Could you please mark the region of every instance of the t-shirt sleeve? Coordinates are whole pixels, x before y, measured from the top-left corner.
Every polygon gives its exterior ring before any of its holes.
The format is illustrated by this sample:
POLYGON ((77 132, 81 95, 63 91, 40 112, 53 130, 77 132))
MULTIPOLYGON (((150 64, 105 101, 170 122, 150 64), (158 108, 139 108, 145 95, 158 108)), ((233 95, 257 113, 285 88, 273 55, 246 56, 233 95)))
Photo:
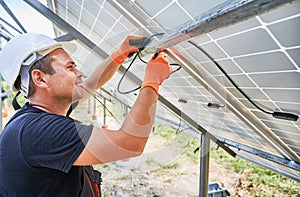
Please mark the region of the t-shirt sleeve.
POLYGON ((70 169, 75 161, 83 150, 89 139, 93 128, 93 126, 89 125, 85 125, 75 120, 61 116, 53 114, 43 116, 37 119, 27 120, 32 122, 28 124, 28 128, 24 129, 22 139, 24 139, 22 148, 24 156, 29 165, 33 167, 45 167, 54 169, 62 171, 67 173, 70 169))

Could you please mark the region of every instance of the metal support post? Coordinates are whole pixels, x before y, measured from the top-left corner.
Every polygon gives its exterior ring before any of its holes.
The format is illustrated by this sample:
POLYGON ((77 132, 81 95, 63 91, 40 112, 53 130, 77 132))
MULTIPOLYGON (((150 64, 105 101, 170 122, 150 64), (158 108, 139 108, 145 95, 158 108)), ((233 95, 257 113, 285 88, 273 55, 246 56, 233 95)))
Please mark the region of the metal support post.
POLYGON ((107 98, 103 97, 103 125, 106 125, 106 99, 107 98))
POLYGON ((201 135, 201 142, 200 161, 200 179, 199 192, 199 196, 202 197, 207 197, 208 195, 208 187, 209 169, 209 155, 210 143, 210 139, 206 136, 206 132, 203 132, 201 135))

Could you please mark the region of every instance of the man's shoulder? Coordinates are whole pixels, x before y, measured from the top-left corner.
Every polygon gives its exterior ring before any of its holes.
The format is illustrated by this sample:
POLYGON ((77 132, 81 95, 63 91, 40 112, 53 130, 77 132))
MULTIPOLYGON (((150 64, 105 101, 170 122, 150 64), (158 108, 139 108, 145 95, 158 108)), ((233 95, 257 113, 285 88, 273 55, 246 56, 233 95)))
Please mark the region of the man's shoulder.
POLYGON ((7 124, 7 125, 11 124, 13 125, 20 124, 26 127, 43 127, 43 125, 50 123, 62 125, 70 123, 72 120, 63 116, 47 112, 31 106, 28 104, 26 104, 14 114, 7 124))
POLYGON ((25 118, 26 117, 36 115, 42 113, 42 111, 29 105, 27 102, 24 106, 23 106, 18 110, 16 112, 12 117, 9 122, 9 123, 14 122, 15 119, 19 119, 23 117, 25 118))

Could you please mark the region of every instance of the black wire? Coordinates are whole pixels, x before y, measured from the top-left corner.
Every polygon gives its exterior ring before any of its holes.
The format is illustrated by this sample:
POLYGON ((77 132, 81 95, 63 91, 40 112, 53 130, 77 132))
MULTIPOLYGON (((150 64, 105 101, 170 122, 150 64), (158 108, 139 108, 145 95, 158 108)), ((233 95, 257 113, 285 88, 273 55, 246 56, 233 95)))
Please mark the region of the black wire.
MULTIPOLYGON (((128 94, 133 92, 141 88, 141 85, 131 90, 123 92, 120 88, 122 82, 126 74, 132 65, 133 63, 136 59, 138 57, 140 61, 146 64, 147 64, 147 61, 143 60, 140 55, 140 53, 144 48, 145 46, 149 41, 152 38, 159 35, 163 35, 165 33, 157 33, 147 37, 147 39, 142 43, 143 47, 141 48, 139 48, 139 50, 134 57, 130 63, 130 64, 125 71, 122 76, 118 83, 117 87, 117 91, 121 94, 128 94)), ((178 68, 171 72, 169 76, 167 78, 172 74, 176 72, 181 69, 181 66, 178 64, 170 64, 170 66, 174 66, 174 65, 178 66, 178 68)), ((159 53, 158 51, 157 53, 159 53)))
POLYGON ((180 131, 179 130, 181 126, 182 122, 181 124, 182 121, 180 117, 179 120, 180 121, 176 130, 176 134, 178 134, 180 131))
POLYGON ((267 114, 271 114, 272 116, 273 112, 269 112, 265 110, 260 107, 254 102, 250 99, 250 97, 243 92, 229 76, 223 68, 203 49, 199 46, 193 42, 191 41, 187 41, 198 49, 210 59, 221 71, 227 78, 238 91, 252 104, 258 109, 267 114))
POLYGON ((123 80, 126 74, 132 65, 135 60, 139 54, 139 53, 138 51, 134 57, 125 71, 122 76, 120 80, 119 81, 117 88, 117 91, 121 94, 127 94, 135 91, 141 88, 141 86, 139 86, 136 88, 135 89, 124 92, 121 91, 120 88, 121 83, 123 80))
MULTIPOLYGON (((171 75, 176 72, 180 70, 181 68, 182 67, 178 64, 176 63, 172 63, 168 65, 173 66, 178 66, 178 68, 172 71, 170 74, 171 75)), ((140 53, 138 53, 138 57, 140 60, 141 61, 146 64, 147 64, 147 61, 143 60, 140 56, 140 53)))
POLYGON ((143 63, 147 64, 147 61, 143 60, 141 57, 139 52, 138 51, 137 55, 140 61, 144 62, 143 63))
MULTIPOLYGON (((121 83, 123 80, 126 74, 132 65, 133 63, 136 59, 138 57, 140 61, 141 61, 146 64, 147 64, 147 61, 143 60, 140 56, 140 51, 136 53, 136 54, 125 71, 122 76, 118 83, 117 90, 120 94, 127 94, 135 91, 141 88, 141 85, 131 90, 124 92, 123 93, 120 89, 121 83)), ((175 63, 171 63, 170 66, 178 66, 178 68, 177 68, 171 72, 169 76, 167 78, 174 73, 180 70, 181 68, 181 66, 179 64, 175 63)))
POLYGON ((119 125, 120 123, 118 120, 110 110, 96 97, 98 96, 96 96, 87 89, 82 85, 81 86, 86 92, 92 96, 106 109, 111 115, 118 123, 119 125))
MULTIPOLYGON (((175 63, 171 63, 170 66, 178 66, 178 68, 174 70, 170 73, 170 75, 176 72, 181 69, 181 66, 179 64, 175 63)), ((147 64, 147 61, 143 60, 140 56, 140 53, 137 53, 138 55, 139 60, 146 64, 147 64)))
POLYGON ((175 63, 171 63, 170 66, 178 66, 178 68, 177 68, 171 72, 169 76, 180 70, 182 68, 179 64, 175 63))

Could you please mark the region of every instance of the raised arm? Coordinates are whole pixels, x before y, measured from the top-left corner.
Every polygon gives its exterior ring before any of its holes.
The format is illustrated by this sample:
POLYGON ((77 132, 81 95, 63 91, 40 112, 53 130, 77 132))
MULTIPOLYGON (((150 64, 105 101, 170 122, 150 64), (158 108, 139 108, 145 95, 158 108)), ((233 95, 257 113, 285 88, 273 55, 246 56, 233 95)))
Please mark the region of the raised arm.
POLYGON ((141 38, 142 37, 128 36, 123 42, 120 47, 119 49, 112 53, 112 55, 107 58, 98 66, 95 69, 92 73, 85 81, 83 85, 86 88, 91 92, 93 92, 97 90, 111 78, 119 68, 120 66, 128 56, 130 53, 139 51, 139 49, 129 44, 129 40, 133 40, 141 38))
POLYGON ((74 164, 75 165, 89 165, 109 162, 140 155, 143 151, 149 136, 155 116, 156 106, 158 95, 158 91, 160 84, 170 75, 170 68, 165 53, 161 52, 158 57, 149 61, 147 65, 144 80, 138 97, 134 105, 125 119, 120 129, 118 130, 113 130, 98 128, 94 128, 91 136, 85 148, 74 164))

